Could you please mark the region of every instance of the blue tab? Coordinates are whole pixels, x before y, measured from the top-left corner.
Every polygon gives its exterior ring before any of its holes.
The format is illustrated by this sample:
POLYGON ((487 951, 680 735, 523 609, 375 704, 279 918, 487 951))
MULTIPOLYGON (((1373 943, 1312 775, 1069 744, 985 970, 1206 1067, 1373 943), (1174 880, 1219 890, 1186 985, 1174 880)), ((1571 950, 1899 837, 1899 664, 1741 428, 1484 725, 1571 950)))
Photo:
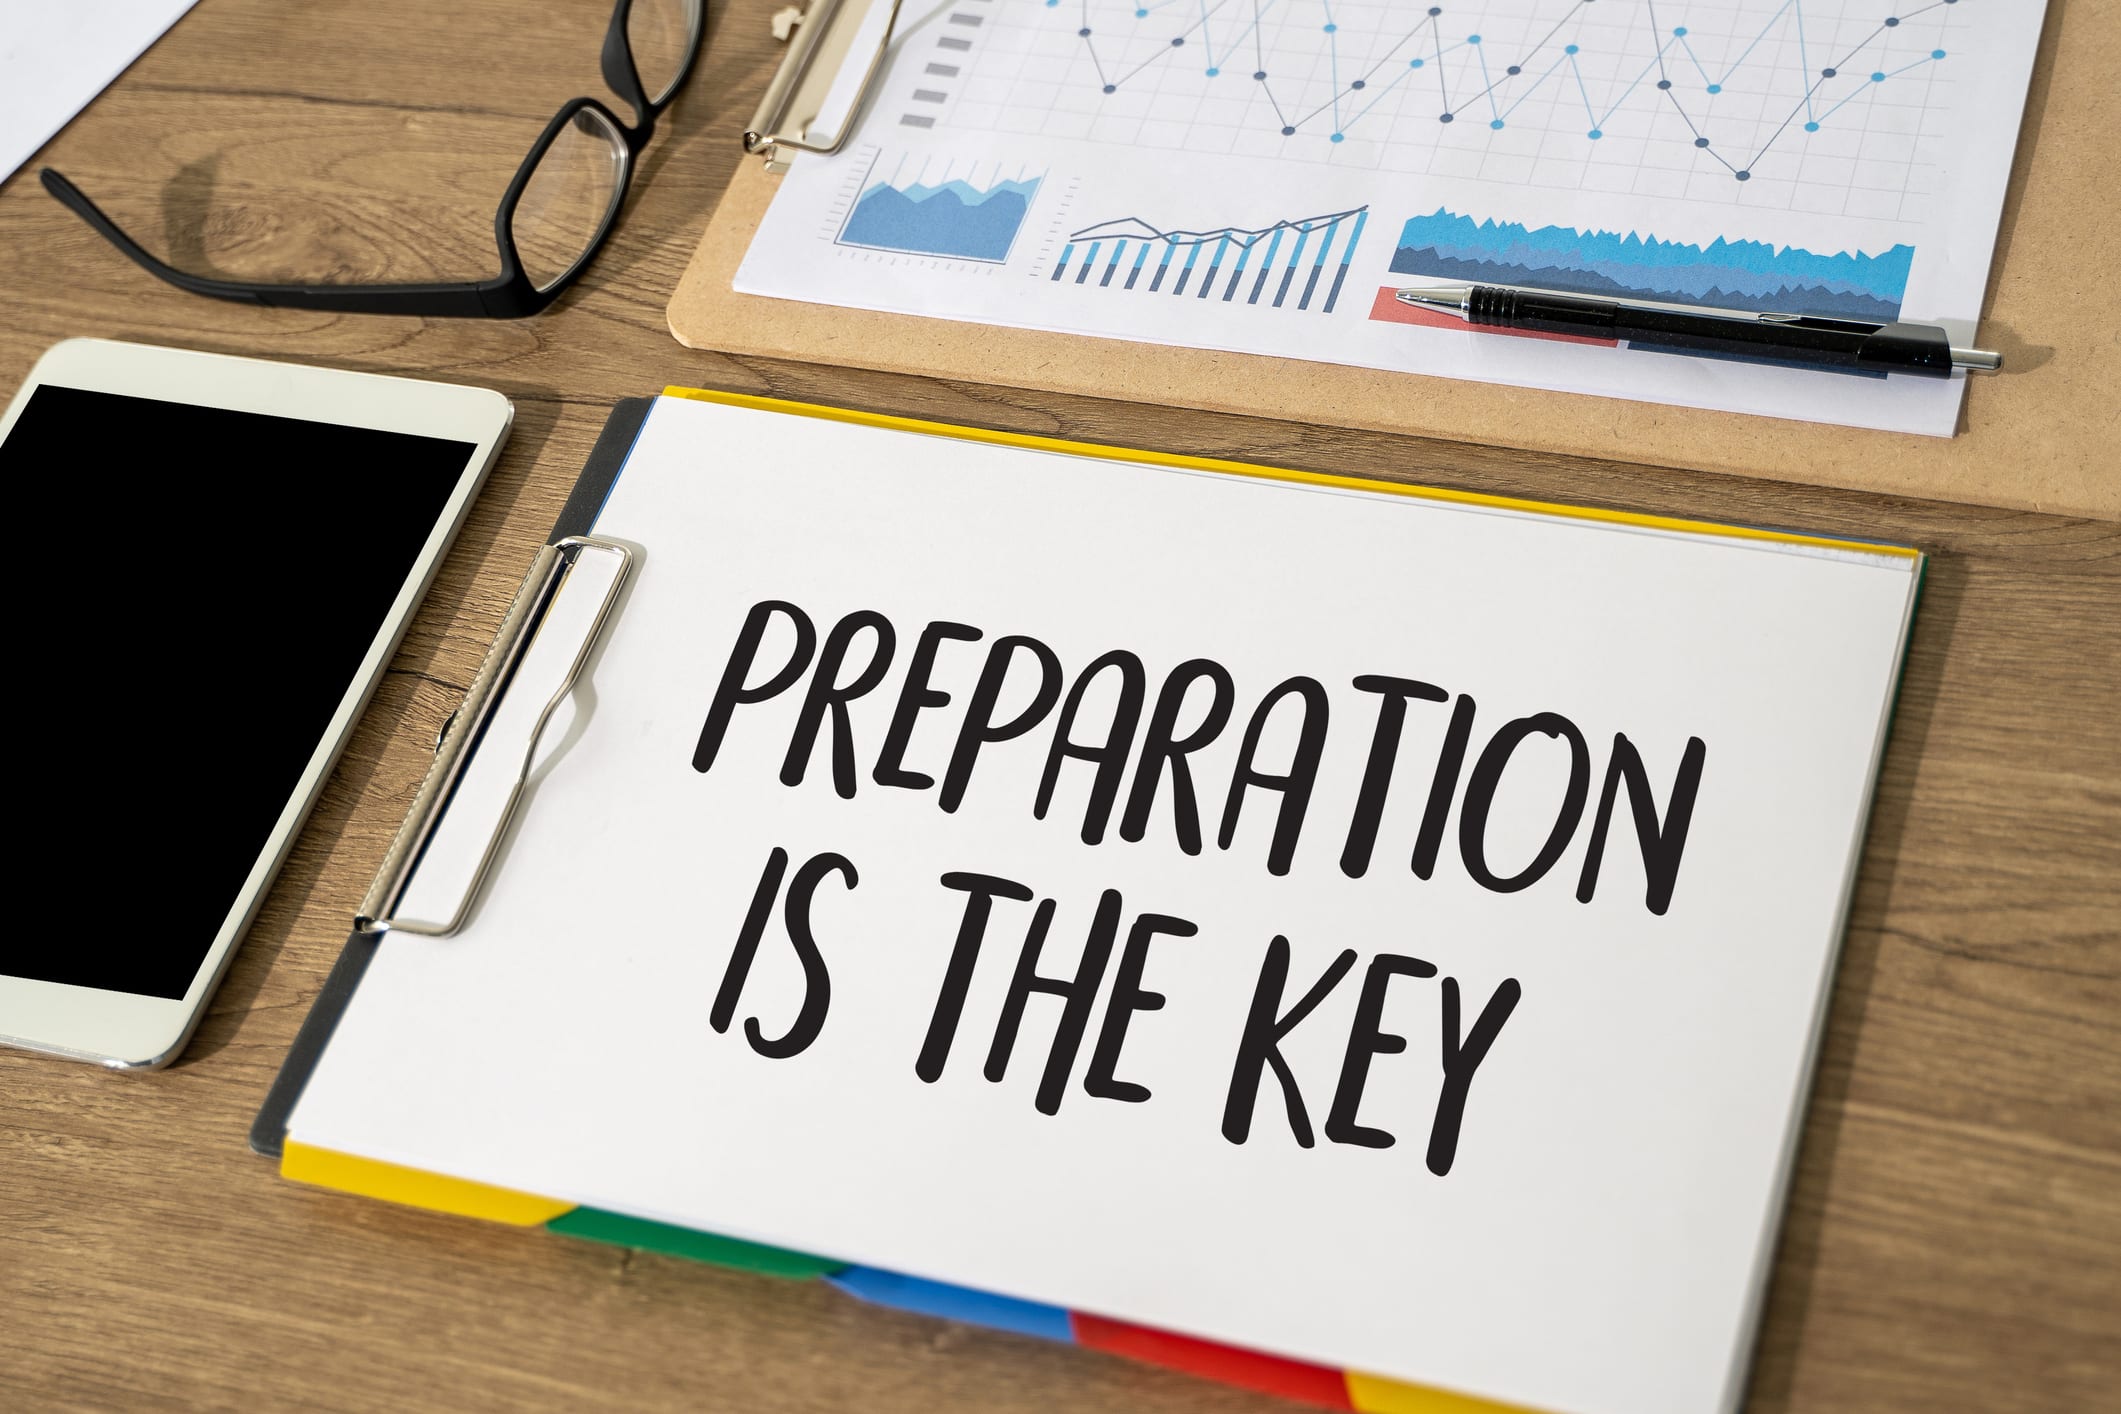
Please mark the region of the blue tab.
POLYGON ((1067 1343, 1075 1341, 1068 1312, 1061 1308, 856 1265, 824 1279, 854 1297, 871 1303, 931 1316, 1067 1343))

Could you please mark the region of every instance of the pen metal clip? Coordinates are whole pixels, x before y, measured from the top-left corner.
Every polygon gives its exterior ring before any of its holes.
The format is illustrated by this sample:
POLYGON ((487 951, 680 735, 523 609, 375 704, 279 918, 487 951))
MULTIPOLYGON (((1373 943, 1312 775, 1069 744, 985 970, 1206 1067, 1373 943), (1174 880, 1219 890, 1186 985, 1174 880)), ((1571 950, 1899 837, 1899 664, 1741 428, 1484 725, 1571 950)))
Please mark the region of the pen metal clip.
POLYGON ((901 0, 813 0, 795 28, 790 50, 773 77, 744 135, 745 152, 763 156, 768 172, 786 172, 790 159, 784 148, 827 154, 838 150, 854 128, 889 49, 901 0), (874 41, 858 83, 851 83, 842 72, 860 44, 874 41))
POLYGON ((428 936, 448 936, 463 925, 520 799, 539 740, 557 707, 570 694, 630 572, 634 552, 619 541, 575 535, 541 548, 503 620, 499 633, 442 736, 433 763, 358 910, 354 927, 361 932, 399 931, 428 936), (480 750, 519 681, 554 684, 535 705, 518 702, 515 725, 524 732, 520 752, 481 759, 480 750), (444 822, 454 819, 456 827, 444 834, 444 822))

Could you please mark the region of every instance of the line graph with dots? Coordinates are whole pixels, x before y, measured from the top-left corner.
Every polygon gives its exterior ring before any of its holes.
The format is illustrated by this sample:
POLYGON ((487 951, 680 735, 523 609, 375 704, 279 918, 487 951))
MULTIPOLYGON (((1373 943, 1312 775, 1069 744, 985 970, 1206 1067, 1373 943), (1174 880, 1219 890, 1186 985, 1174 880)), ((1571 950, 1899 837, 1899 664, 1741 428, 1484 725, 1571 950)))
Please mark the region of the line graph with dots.
POLYGON ((1980 58, 1958 44, 1969 14, 1998 0, 1471 0, 1434 4, 1397 0, 999 0, 948 125, 1200 152, 1219 152, 1620 193, 1740 200, 1745 204, 1894 219, 1922 218, 1955 71, 1980 58))

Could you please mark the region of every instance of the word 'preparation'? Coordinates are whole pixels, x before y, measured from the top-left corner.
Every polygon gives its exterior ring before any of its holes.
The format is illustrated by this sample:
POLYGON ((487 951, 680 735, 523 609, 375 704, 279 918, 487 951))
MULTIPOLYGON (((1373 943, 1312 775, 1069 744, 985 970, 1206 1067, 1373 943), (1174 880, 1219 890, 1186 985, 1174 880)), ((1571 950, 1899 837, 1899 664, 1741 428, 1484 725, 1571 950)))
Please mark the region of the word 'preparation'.
MULTIPOLYGON (((961 806, 983 751, 1033 733, 1051 720, 1032 816, 1046 819, 1063 769, 1073 761, 1094 772, 1081 829, 1083 844, 1098 845, 1118 809, 1121 840, 1145 839, 1161 793, 1167 793, 1175 839, 1190 856, 1203 850, 1203 813, 1190 761, 1232 725, 1237 693, 1231 673, 1214 659, 1194 658, 1171 668, 1150 700, 1148 671, 1140 656, 1120 648, 1104 653, 1069 677, 1053 649, 1034 637, 1009 634, 992 641, 960 721, 936 799, 945 813, 961 806), (1081 740, 1076 731, 1090 693, 1108 679, 1117 699, 1102 733, 1081 740), (1005 717, 999 710, 1012 681, 1022 676, 1034 683, 1030 701, 1005 717), (1182 731, 1177 724, 1193 711, 1199 720, 1182 731)), ((1454 799, 1458 807, 1458 851, 1468 875, 1491 892, 1517 892, 1541 880, 1563 856, 1581 825, 1594 779, 1590 746, 1574 721, 1552 710, 1510 720, 1492 732, 1466 772, 1478 706, 1471 696, 1405 677, 1365 674, 1351 684, 1377 703, 1360 790, 1342 838, 1339 867, 1349 879, 1367 874, 1398 763, 1409 703, 1450 703, 1449 724, 1430 776, 1409 867, 1424 880, 1434 873, 1454 799), (1500 875, 1489 861, 1488 828, 1497 793, 1514 755, 1534 735, 1559 739, 1570 754, 1567 784, 1542 847, 1522 869, 1500 875)), ((861 778, 849 704, 875 691, 886 678, 900 637, 888 618, 870 609, 846 614, 821 638, 810 616, 793 604, 764 600, 750 609, 714 693, 692 760, 695 771, 711 771, 735 712, 804 687, 779 776, 785 786, 801 785, 823 734, 836 794, 853 800, 861 778), (776 618, 793 628, 793 648, 777 665, 757 661, 776 618)), ((1243 806, 1254 791, 1280 797, 1266 864, 1271 875, 1288 874, 1302 836, 1330 725, 1329 694, 1316 678, 1293 675, 1261 696, 1247 718, 1215 832, 1218 848, 1231 848, 1243 806), (1269 723, 1285 709, 1298 717, 1297 744, 1287 770, 1267 769, 1258 758, 1269 723)), ((1657 915, 1669 908, 1704 766, 1706 746, 1690 738, 1661 811, 1640 752, 1624 733, 1614 734, 1575 894, 1586 903, 1594 894, 1621 787, 1625 788, 1647 878, 1646 906, 1657 915)), ((869 775, 879 787, 916 791, 938 789, 933 776, 907 768, 905 756, 920 715, 950 707, 951 695, 930 684, 944 642, 977 643, 984 633, 969 625, 936 620, 921 630, 869 775)))

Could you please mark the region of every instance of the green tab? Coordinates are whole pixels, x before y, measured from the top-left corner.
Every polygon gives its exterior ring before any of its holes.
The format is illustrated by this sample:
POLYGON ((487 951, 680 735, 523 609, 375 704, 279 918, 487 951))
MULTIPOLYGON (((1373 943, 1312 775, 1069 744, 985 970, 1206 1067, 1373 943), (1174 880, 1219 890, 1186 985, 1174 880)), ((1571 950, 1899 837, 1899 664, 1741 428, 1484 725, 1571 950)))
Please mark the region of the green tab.
POLYGON ((774 1247, 742 1241, 682 1227, 617 1214, 584 1206, 572 1210, 546 1223, 549 1230, 584 1239, 644 1250, 777 1277, 805 1279, 829 1275, 844 1269, 846 1263, 774 1247))

